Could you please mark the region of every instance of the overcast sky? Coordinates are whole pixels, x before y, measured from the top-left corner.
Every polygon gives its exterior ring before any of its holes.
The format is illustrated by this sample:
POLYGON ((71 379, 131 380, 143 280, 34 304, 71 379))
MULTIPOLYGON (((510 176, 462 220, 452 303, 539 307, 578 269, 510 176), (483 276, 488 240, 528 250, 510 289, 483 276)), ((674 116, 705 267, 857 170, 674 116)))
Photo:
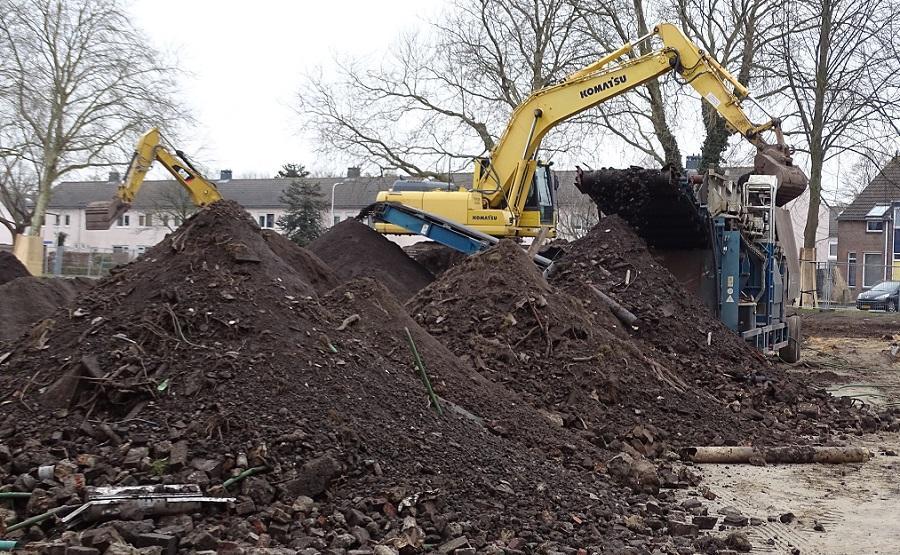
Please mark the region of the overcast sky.
POLYGON ((391 0, 387 1, 341 0, 316 1, 304 0, 257 0, 250 2, 202 0, 133 0, 132 9, 136 23, 149 37, 154 47, 173 54, 183 69, 191 74, 181 83, 185 99, 197 121, 197 127, 181 148, 201 161, 208 172, 217 174, 220 169, 231 168, 235 175, 272 175, 284 162, 299 162, 312 169, 337 169, 340 165, 317 159, 313 144, 302 137, 303 120, 294 112, 295 98, 305 72, 319 65, 327 67, 335 54, 369 56, 387 47, 402 31, 420 26, 442 7, 444 0, 391 0))
MULTIPOLYGON (((376 64, 400 33, 424 27, 448 4, 447 0, 256 0, 251 3, 207 0, 131 0, 136 25, 149 36, 152 46, 173 55, 187 74, 182 83, 184 99, 197 120, 197 126, 178 146, 194 157, 213 178, 222 169, 232 169, 235 176, 271 176, 284 162, 300 162, 313 171, 342 172, 349 161, 324 159, 315 152, 315 143, 303 135, 304 119, 293 110, 304 74, 317 67, 330 68, 336 54, 367 58, 376 64)), ((637 162, 635 149, 612 143, 601 131, 596 137, 603 138, 595 160, 559 160, 565 166, 577 163, 624 166, 637 162)), ((699 152, 703 129, 698 114, 681 114, 681 128, 676 130, 683 155, 699 152)), ((741 142, 733 136, 731 144, 741 142)))

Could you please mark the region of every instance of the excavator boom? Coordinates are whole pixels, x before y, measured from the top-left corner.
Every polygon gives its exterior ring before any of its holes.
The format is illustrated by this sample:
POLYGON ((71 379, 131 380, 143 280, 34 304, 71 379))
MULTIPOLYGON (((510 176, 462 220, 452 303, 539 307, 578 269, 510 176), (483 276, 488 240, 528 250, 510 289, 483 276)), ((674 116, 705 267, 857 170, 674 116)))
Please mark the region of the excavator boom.
MULTIPOLYGON (((556 220, 554 191, 545 185, 552 181, 547 165, 538 161, 537 154, 544 136, 556 125, 673 70, 724 118, 730 130, 740 134, 757 148, 755 173, 778 177, 777 202, 779 206, 801 194, 807 187, 807 177, 793 164, 791 148, 784 143, 778 118, 755 124, 740 104, 749 96, 749 91, 711 56, 698 48, 675 25, 664 23, 656 26, 652 32, 632 43, 628 43, 559 82, 534 92, 515 109, 503 134, 489 156, 476 159, 471 190, 454 192, 439 191, 419 192, 389 191, 378 194, 378 203, 393 203, 496 237, 536 237, 545 228, 554 237, 556 220), (644 55, 623 59, 633 53, 637 44, 655 38, 662 43, 660 47, 644 55), (768 132, 774 133, 775 142, 767 142, 762 136, 768 132)), ((382 221, 375 226, 382 233, 419 233, 425 223, 405 225, 382 221)))
POLYGON ((216 186, 201 175, 180 150, 169 151, 161 142, 162 138, 159 129, 153 128, 139 138, 127 171, 112 200, 90 203, 86 209, 86 230, 105 230, 130 208, 143 183, 146 175, 155 161, 159 161, 188 193, 196 206, 205 206, 222 198, 216 186))

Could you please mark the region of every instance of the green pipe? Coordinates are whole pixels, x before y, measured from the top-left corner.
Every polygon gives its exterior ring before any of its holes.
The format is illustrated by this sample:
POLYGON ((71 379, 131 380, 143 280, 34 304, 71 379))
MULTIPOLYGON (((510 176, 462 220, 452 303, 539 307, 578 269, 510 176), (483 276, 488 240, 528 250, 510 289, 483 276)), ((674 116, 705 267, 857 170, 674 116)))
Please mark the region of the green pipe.
POLYGON ((10 526, 6 530, 7 532, 11 532, 42 522, 59 512, 63 510, 73 508, 67 504, 50 510, 40 515, 35 516, 10 526))
POLYGON ((424 365, 408 327, 404 327, 407 336, 410 348, 414 356, 417 368, 418 368, 421 378, 426 388, 432 404, 438 415, 442 417, 442 410, 437 397, 432 387, 424 365))
POLYGON ((18 542, 15 540, 0 540, 0 551, 13 551, 16 547, 18 542))
POLYGON ((223 487, 227 489, 227 488, 236 483, 246 478, 265 471, 269 470, 269 467, 265 466, 258 466, 246 470, 242 472, 236 476, 230 478, 223 483, 223 487))
POLYGON ((33 495, 29 492, 0 492, 0 499, 14 499, 29 498, 33 495))

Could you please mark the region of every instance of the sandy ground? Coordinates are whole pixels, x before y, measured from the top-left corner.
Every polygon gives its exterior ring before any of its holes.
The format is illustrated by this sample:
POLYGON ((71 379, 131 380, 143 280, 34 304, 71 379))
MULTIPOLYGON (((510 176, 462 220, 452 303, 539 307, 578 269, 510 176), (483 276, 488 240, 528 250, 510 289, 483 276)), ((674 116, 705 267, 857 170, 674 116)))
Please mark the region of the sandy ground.
MULTIPOLYGON (((760 467, 746 465, 701 465, 706 486, 719 497, 710 506, 711 514, 718 507, 730 505, 739 509, 747 516, 760 518, 765 523, 745 529, 757 553, 844 554, 900 554, 900 456, 900 435, 893 433, 846 438, 848 445, 865 446, 875 455, 866 464, 830 465, 787 465, 760 467), (792 512, 796 518, 790 523, 781 523, 779 516, 792 512)), ((836 336, 835 330, 807 337, 804 342, 804 361, 791 370, 815 374, 835 395, 849 395, 869 404, 900 403, 900 353, 892 354, 892 339, 874 331, 893 324, 894 315, 886 315, 885 321, 868 315, 874 324, 867 330, 855 316, 847 314, 854 324, 846 327, 845 336, 836 336)))

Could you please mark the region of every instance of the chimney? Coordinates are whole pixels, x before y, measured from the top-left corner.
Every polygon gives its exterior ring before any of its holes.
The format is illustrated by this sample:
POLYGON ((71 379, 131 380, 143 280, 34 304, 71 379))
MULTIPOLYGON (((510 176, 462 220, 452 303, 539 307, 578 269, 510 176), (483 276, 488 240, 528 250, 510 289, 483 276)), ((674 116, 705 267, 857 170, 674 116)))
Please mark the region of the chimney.
POLYGON ((119 172, 117 171, 110 171, 108 175, 108 181, 112 183, 118 183, 121 181, 121 177, 119 172))
POLYGON ((346 177, 349 178, 357 178, 361 177, 361 168, 359 167, 348 167, 346 177))
POLYGON ((226 170, 220 170, 220 181, 227 181, 232 179, 232 174, 233 174, 232 170, 228 169, 224 169, 226 170))

